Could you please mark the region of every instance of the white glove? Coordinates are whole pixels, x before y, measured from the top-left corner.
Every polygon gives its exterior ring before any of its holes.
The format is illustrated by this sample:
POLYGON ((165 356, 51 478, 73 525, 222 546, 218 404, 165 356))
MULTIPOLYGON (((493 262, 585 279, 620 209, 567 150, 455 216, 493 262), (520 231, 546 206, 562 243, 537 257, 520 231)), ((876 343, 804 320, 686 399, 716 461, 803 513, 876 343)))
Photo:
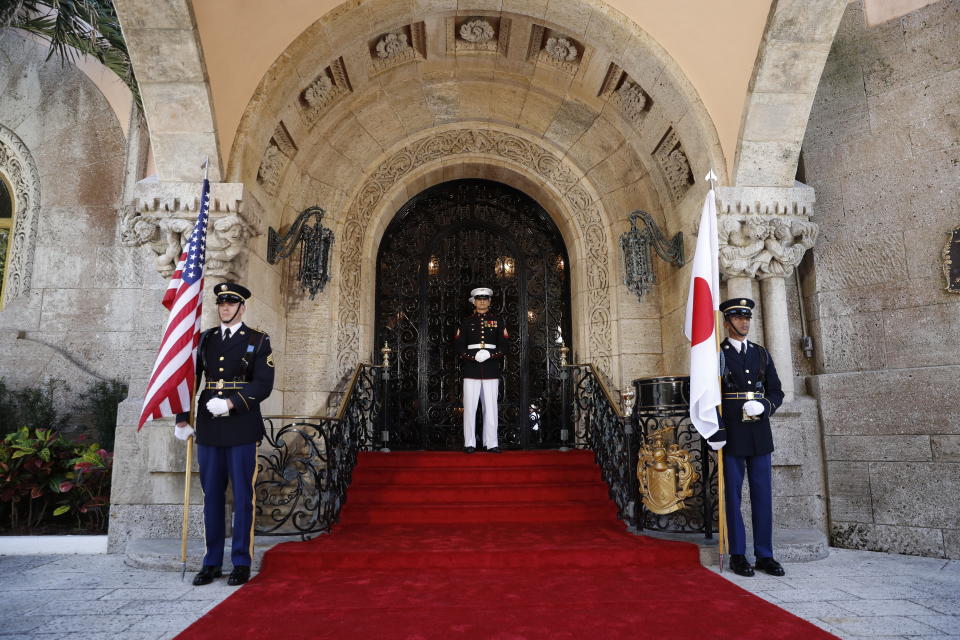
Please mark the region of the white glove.
POLYGON ((212 398, 207 402, 206 407, 210 413, 216 416, 225 415, 229 413, 229 408, 226 400, 219 398, 212 398))
POLYGON ((476 353, 475 358, 476 361, 481 363, 489 359, 490 359, 491 355, 489 351, 485 349, 481 349, 476 353))
POLYGON ((174 430, 174 434, 177 439, 185 441, 189 439, 190 436, 194 434, 194 430, 189 424, 182 426, 176 425, 174 430))
POLYGON ((753 400, 749 400, 743 404, 743 411, 749 416, 758 416, 764 413, 765 409, 763 405, 759 401, 753 400))

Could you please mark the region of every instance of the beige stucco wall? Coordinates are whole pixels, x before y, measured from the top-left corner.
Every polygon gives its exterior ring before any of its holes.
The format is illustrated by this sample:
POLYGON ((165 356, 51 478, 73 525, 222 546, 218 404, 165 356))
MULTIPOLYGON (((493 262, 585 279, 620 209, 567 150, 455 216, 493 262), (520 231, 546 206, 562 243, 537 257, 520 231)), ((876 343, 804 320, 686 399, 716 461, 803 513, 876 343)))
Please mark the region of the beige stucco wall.
POLYGON ((960 185, 960 139, 956 115, 960 102, 960 3, 944 0, 873 28, 866 27, 861 2, 849 5, 823 75, 804 143, 806 179, 816 190, 820 237, 804 279, 817 347, 817 372, 810 384, 820 401, 828 474, 833 542, 841 546, 960 558, 960 516, 955 497, 960 487, 960 384, 960 295, 946 293, 940 255, 949 231, 960 224, 956 194, 960 185))

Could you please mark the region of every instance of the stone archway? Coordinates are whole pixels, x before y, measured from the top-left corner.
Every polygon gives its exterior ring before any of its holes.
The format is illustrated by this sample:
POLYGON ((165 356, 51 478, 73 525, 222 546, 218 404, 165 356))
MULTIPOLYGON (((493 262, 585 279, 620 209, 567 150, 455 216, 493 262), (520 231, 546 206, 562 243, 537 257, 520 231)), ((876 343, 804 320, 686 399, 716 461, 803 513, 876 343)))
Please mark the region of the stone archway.
POLYGON ((372 347, 372 336, 365 319, 363 291, 372 296, 371 275, 362 272, 369 246, 380 241, 372 232, 375 217, 390 215, 389 208, 381 205, 387 194, 417 173, 436 163, 456 164, 468 160, 486 159, 493 165, 505 165, 515 172, 541 181, 557 194, 562 211, 552 213, 564 217, 565 236, 573 231, 575 238, 565 238, 573 265, 582 265, 574 269, 574 334, 583 338, 583 355, 610 374, 615 340, 613 322, 615 315, 610 294, 611 270, 609 227, 603 207, 588 182, 582 179, 568 163, 544 147, 517 135, 490 128, 458 128, 431 134, 407 144, 390 154, 377 166, 359 189, 339 228, 340 258, 338 267, 337 366, 340 375, 350 370, 372 347))

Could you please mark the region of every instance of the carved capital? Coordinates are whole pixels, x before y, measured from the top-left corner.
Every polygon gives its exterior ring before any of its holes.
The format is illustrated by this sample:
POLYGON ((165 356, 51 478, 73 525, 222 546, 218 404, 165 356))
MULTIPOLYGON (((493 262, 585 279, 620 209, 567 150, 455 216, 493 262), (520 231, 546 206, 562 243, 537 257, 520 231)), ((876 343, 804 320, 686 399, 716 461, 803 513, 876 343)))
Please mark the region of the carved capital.
MULTIPOLYGON (((155 254, 155 269, 165 278, 171 275, 188 240, 199 211, 201 183, 159 182, 140 181, 135 187, 133 200, 123 213, 120 226, 121 242, 128 247, 148 245, 155 254)), ((206 272, 207 277, 237 279, 248 239, 262 233, 259 227, 259 218, 243 211, 243 183, 213 183, 210 187, 210 200, 206 272)))
POLYGON ((810 220, 815 200, 814 189, 798 182, 794 188, 758 187, 717 187, 719 255, 721 273, 727 278, 744 277, 761 279, 789 276, 799 264, 807 250, 815 244, 818 234, 818 225, 810 220))

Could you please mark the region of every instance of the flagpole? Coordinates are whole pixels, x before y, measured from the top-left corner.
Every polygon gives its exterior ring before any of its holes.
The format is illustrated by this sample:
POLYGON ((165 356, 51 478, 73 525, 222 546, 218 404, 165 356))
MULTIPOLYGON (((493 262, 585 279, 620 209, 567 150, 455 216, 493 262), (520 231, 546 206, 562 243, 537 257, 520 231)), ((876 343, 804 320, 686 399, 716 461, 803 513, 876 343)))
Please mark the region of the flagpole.
MULTIPOLYGON (((181 560, 182 564, 181 581, 185 577, 187 557, 187 548, 189 521, 189 512, 190 492, 192 480, 192 468, 194 437, 192 433, 187 439, 187 443, 184 486, 184 493, 182 515, 181 542, 181 560)), ((197 387, 195 374, 193 387, 190 398, 190 411, 188 423, 192 428, 195 422, 195 404, 197 387)), ((206 156, 202 166, 204 172, 203 179, 205 183, 208 179, 209 161, 209 156, 206 156)), ((200 205, 201 209, 203 205, 201 201, 200 205)))
MULTIPOLYGON (((718 557, 719 569, 722 574, 724 567, 724 556, 728 553, 727 522, 725 508, 725 490, 724 471, 723 448, 717 449, 718 497, 718 557)), ((721 331, 723 327, 723 315, 718 309, 715 313, 715 347, 718 354, 720 354, 721 346, 721 331)), ((706 177, 710 185, 710 192, 715 195, 715 190, 717 178, 712 167, 706 177)), ((722 372, 718 370, 718 379, 721 391, 721 402, 717 409, 722 420, 722 372)))

